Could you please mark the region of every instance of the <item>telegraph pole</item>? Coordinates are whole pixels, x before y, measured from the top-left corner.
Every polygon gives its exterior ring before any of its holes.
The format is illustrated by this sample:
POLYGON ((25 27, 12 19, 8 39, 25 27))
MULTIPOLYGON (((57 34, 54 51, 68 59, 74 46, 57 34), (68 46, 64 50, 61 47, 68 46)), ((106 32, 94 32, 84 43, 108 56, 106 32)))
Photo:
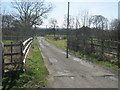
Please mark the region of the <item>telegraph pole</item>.
POLYGON ((69 23, 69 8, 70 2, 68 2, 68 10, 67 23, 67 41, 66 54, 66 58, 68 58, 68 35, 69 23))

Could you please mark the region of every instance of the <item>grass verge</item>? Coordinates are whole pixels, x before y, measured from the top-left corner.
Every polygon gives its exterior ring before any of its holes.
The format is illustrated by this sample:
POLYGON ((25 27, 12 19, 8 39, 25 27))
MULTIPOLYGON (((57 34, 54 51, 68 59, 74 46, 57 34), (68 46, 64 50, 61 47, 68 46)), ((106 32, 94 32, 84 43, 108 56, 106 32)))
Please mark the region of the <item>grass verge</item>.
MULTIPOLYGON (((48 72, 44 64, 44 63, 41 53, 37 44, 38 42, 36 38, 33 42, 33 46, 32 44, 29 54, 28 52, 28 56, 26 62, 26 66, 25 64, 26 71, 24 73, 20 73, 19 77, 15 78, 17 77, 13 77, 14 79, 14 83, 13 81, 12 79, 12 84, 8 84, 13 86, 7 86, 13 88, 13 89, 16 88, 34 88, 45 87, 47 83, 47 78, 48 72)), ((6 80, 5 78, 4 80, 6 80)))
POLYGON ((28 59, 26 65, 26 73, 25 73, 21 75, 20 74, 20 79, 17 81, 19 85, 18 86, 22 83, 24 85, 21 85, 21 87, 30 88, 45 87, 46 85, 47 80, 46 78, 48 74, 48 72, 44 64, 44 63, 41 53, 37 44, 38 42, 36 38, 33 42, 33 45, 28 55, 28 59), (27 83, 24 83, 25 82, 27 83))
MULTIPOLYGON (((80 56, 82 58, 86 58, 86 59, 98 64, 100 64, 100 65, 108 67, 116 71, 120 71, 120 67, 119 69, 118 66, 110 63, 106 61, 102 61, 98 60, 102 57, 96 58, 92 56, 83 54, 79 52, 74 52, 73 50, 69 50, 70 52, 77 56, 80 56)), ((50 39, 46 39, 47 42, 52 44, 58 47, 64 49, 62 50, 66 50, 65 44, 66 46, 66 40, 56 40, 50 39)))
POLYGON ((14 40, 3 40, 3 43, 6 44, 11 44, 11 42, 17 42, 14 40))
POLYGON ((66 40, 58 40, 46 39, 47 42, 52 44, 65 50, 66 50, 66 40))

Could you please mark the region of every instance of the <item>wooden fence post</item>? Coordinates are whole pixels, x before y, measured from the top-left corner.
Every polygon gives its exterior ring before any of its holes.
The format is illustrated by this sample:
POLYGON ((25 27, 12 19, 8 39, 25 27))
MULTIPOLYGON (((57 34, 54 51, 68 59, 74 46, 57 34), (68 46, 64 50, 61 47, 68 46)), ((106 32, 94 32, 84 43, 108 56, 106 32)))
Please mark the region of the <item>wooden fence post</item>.
POLYGON ((2 46, 2 79, 4 75, 4 45, 2 45, 4 43, 1 43, 2 46))
POLYGON ((86 46, 85 39, 83 39, 83 43, 84 47, 83 45, 84 48, 83 52, 84 50, 84 55, 86 52, 85 48, 86 50, 86 46))
POLYGON ((24 57, 23 52, 23 44, 21 40, 20 42, 20 47, 21 59, 21 67, 23 70, 23 55, 24 57))
POLYGON ((118 41, 118 51, 117 55, 118 59, 118 66, 120 69, 120 43, 118 41))
POLYGON ((101 40, 101 54, 104 55, 104 40, 101 40))
POLYGON ((95 52, 94 51, 94 47, 93 38, 91 38, 91 53, 95 52))
POLYGON ((12 58, 13 48, 12 44, 14 43, 12 41, 11 43, 11 63, 13 61, 12 58))

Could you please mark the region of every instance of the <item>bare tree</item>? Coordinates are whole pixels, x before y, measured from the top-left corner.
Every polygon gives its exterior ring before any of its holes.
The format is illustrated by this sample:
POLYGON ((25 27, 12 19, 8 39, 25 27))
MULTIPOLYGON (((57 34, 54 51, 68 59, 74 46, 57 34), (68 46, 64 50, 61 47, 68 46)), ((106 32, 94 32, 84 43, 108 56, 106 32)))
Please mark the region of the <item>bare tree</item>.
POLYGON ((94 26, 96 26, 94 27, 100 29, 104 30, 105 29, 107 25, 106 25, 108 21, 107 18, 103 17, 105 16, 99 15, 93 15, 95 16, 91 16, 90 21, 93 25, 94 26))
POLYGON ((14 17, 10 15, 3 15, 2 18, 2 28, 5 29, 9 30, 10 28, 11 26, 12 28, 12 24, 14 20, 14 17))
POLYGON ((119 32, 119 27, 120 29, 119 24, 119 20, 118 19, 114 19, 110 22, 110 26, 109 26, 111 34, 110 32, 110 36, 113 41, 114 40, 120 40, 118 38, 120 33, 119 32))
MULTIPOLYGON (((71 15, 69 15, 69 28, 75 28, 76 27, 75 18, 71 15)), ((63 25, 62 25, 65 29, 67 26, 67 15, 65 15, 63 25)))
POLYGON ((43 18, 47 18, 47 13, 52 10, 52 4, 50 4, 46 5, 44 1, 45 0, 39 0, 37 3, 36 0, 31 0, 33 1, 27 0, 28 1, 20 0, 13 0, 16 2, 12 2, 13 8, 17 10, 18 14, 17 12, 17 16, 18 24, 22 27, 22 31, 23 29, 25 34, 26 31, 26 34, 32 31, 29 30, 31 30, 33 26, 40 25, 43 23, 43 18))
POLYGON ((50 20, 51 28, 53 28, 53 31, 55 37, 55 30, 58 25, 57 24, 57 20, 55 18, 51 18, 50 20))
POLYGON ((14 35, 13 28, 13 26, 14 28, 13 23, 15 19, 7 10, 7 13, 5 9, 2 13, 2 24, 3 36, 2 35, 3 39, 12 39, 13 35, 14 35))
POLYGON ((117 30, 118 26, 118 19, 113 19, 110 24, 110 30, 117 30))
POLYGON ((85 11, 80 12, 80 16, 81 20, 83 26, 89 26, 89 17, 90 19, 89 15, 89 11, 87 10, 83 10, 85 11))
POLYGON ((81 26, 80 21, 79 23, 79 19, 80 18, 76 17, 76 30, 80 28, 81 26))
POLYGON ((69 16, 69 26, 70 28, 74 28, 75 26, 75 18, 73 16, 69 16))
POLYGON ((64 28, 68 27, 67 26, 67 18, 65 14, 64 19, 62 26, 64 28))

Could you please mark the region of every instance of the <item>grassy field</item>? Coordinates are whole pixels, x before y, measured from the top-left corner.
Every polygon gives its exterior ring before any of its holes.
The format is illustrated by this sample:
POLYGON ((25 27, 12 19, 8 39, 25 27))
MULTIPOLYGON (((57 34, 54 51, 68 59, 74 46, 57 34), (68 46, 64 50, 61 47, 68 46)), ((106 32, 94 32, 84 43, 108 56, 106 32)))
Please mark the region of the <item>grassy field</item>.
MULTIPOLYGON (((88 59, 89 60, 95 63, 108 67, 114 69, 112 70, 120 71, 120 67, 119 69, 118 66, 110 63, 106 61, 107 62, 103 61, 100 61, 100 59, 107 59, 105 58, 102 57, 102 58, 98 56, 99 57, 90 56, 83 54, 79 52, 75 52, 71 50, 69 50, 69 51, 77 56, 88 59)), ((58 40, 50 39, 46 39, 46 41, 52 44, 65 50, 66 50, 66 46, 65 48, 66 44, 66 40, 58 40)))
MULTIPOLYGON (((47 79, 47 75, 49 74, 44 64, 44 62, 40 51, 37 45, 38 42, 36 38, 33 42, 33 44, 31 48, 26 61, 26 66, 25 64, 26 71, 24 73, 20 73, 19 77, 14 77, 15 81, 14 79, 14 83, 13 81, 12 84, 10 84, 12 83, 8 84, 13 86, 9 86, 7 87, 18 88, 35 88, 42 87, 46 87, 47 79)), ((6 79, 2 80, 5 82, 5 80, 8 80, 6 79)))

